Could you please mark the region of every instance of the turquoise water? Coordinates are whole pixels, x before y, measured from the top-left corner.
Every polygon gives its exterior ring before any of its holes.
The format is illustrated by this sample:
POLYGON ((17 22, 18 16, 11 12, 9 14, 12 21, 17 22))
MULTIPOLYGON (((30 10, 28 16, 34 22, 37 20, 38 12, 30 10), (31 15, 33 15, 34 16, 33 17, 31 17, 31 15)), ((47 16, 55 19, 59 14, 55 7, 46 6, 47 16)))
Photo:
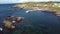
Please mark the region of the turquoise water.
MULTIPOLYGON (((11 15, 9 16, 22 17, 23 19, 21 23, 17 23, 15 24, 16 26, 16 30, 12 32, 6 33, 8 34, 60 34, 60 17, 58 17, 51 13, 42 12, 38 11, 28 13, 24 12, 31 9, 21 9, 23 10, 18 9, 14 10, 12 8, 8 8, 14 5, 8 5, 10 4, 6 5, 8 4, 5 5, 0 5, 1 9, 0 7, 0 23, 2 26, 2 22, 7 16, 11 15)), ((4 34, 6 34, 5 30, 4 29, 4 34)))

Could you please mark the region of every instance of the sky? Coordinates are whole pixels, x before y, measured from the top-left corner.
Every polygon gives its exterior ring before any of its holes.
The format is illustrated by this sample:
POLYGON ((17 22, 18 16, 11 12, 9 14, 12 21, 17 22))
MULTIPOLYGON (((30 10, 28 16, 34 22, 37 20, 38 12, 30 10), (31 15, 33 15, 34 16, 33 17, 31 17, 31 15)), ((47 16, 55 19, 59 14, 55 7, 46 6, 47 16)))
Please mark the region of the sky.
POLYGON ((19 3, 30 2, 30 1, 35 2, 47 1, 60 1, 60 0, 0 0, 0 4, 3 3, 19 3))

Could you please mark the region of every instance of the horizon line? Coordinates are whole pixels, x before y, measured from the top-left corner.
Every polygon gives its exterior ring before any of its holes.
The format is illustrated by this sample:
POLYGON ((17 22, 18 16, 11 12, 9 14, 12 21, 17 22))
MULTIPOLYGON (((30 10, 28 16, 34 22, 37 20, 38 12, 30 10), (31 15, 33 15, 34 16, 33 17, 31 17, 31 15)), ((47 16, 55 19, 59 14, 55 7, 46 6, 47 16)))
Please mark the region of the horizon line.
MULTIPOLYGON (((25 2, 15 2, 17 3, 13 2, 15 3, 0 3, 1 4, 12 4, 23 3, 27 3, 25 2)), ((51 2, 49 1, 36 1, 39 2, 51 2)), ((29 2, 37 2, 35 1, 26 1, 29 2)), ((60 1, 50 1, 53 2, 60 2, 60 1)))

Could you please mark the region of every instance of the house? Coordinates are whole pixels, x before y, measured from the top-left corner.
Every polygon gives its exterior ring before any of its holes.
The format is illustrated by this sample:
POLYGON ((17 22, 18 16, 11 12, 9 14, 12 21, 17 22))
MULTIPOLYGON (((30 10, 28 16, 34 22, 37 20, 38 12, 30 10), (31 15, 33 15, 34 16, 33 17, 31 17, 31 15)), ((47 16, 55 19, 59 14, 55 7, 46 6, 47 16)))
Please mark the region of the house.
POLYGON ((60 7, 60 3, 55 3, 51 6, 54 7, 60 7))

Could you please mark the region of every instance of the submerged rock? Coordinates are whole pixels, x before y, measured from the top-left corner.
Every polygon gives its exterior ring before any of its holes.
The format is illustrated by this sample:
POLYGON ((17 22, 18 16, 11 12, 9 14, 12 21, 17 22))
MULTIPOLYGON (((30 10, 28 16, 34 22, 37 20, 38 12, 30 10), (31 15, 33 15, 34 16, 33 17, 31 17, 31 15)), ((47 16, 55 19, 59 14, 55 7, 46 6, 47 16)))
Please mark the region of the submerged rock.
POLYGON ((12 17, 11 16, 7 16, 6 20, 12 21, 12 17))
POLYGON ((60 17, 60 12, 56 12, 55 15, 60 17))
POLYGON ((1 32, 0 30, 0 34, 3 34, 2 30, 1 32))
POLYGON ((22 18, 21 17, 17 17, 16 20, 16 22, 21 22, 22 20, 22 18))
POLYGON ((56 11, 50 10, 42 10, 42 12, 52 13, 56 13, 56 11))

